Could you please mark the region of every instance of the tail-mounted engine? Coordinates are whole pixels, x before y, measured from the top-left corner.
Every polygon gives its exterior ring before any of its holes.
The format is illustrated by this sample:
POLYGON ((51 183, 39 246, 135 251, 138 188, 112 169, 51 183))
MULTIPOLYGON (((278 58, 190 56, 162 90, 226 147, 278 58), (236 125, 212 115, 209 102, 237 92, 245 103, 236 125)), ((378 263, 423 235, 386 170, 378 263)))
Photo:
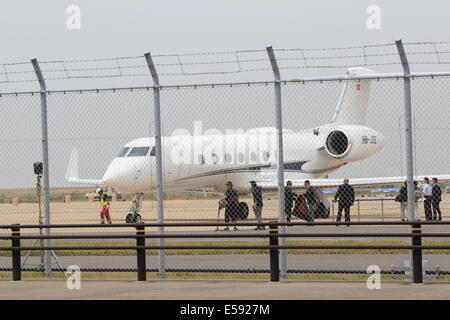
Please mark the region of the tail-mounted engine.
POLYGON ((383 142, 384 138, 380 133, 370 128, 362 126, 340 126, 330 130, 325 141, 325 149, 329 156, 336 159, 341 159, 347 162, 354 161, 358 161, 367 158, 381 149, 384 144, 383 142))

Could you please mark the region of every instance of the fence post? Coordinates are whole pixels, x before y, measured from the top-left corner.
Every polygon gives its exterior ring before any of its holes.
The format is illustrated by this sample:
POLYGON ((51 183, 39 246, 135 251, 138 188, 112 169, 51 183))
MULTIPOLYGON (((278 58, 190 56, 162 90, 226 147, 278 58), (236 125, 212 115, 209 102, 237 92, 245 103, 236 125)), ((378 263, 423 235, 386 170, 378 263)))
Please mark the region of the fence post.
POLYGON ((336 202, 333 198, 331 207, 332 211, 332 221, 336 220, 335 219, 335 202, 336 202))
POLYGON ((360 200, 357 200, 358 219, 359 223, 361 221, 360 214, 360 200))
MULTIPOLYGON (((51 225, 50 214, 49 169, 48 133, 47 112, 47 90, 45 81, 39 65, 36 58, 31 60, 35 72, 40 86, 41 114, 42 147, 43 165, 43 169, 44 211, 44 224, 51 225)), ((44 273, 46 278, 51 278, 52 274, 52 263, 51 265, 52 253, 50 250, 45 250, 44 255, 44 273)), ((46 247, 51 247, 51 239, 45 239, 44 242, 46 247)), ((49 236, 51 232, 49 228, 44 228, 44 234, 49 236)))
MULTIPOLYGON (((273 282, 279 282, 280 280, 279 256, 279 250, 277 249, 270 249, 270 281, 273 282)), ((270 235, 278 235, 278 225, 274 224, 269 226, 269 231, 270 235)), ((269 245, 272 246, 278 246, 279 240, 278 242, 279 237, 269 237, 269 245)))
MULTIPOLYGON (((19 250, 13 250, 12 253, 12 259, 13 277, 13 281, 20 281, 21 279, 21 251, 19 250)), ((11 229, 12 237, 13 237, 12 242, 12 246, 15 247, 20 247, 20 235, 20 228, 18 224, 13 226, 11 229)))
MULTIPOLYGON (((150 52, 149 52, 144 55, 152 77, 153 81, 154 118, 155 125, 154 128, 156 156, 156 179, 157 201, 158 224, 164 224, 163 191, 163 180, 162 157, 161 125, 160 102, 160 87, 158 74, 152 59, 150 52)), ((158 250, 159 262, 159 271, 158 275, 160 279, 165 279, 165 254, 164 250, 158 250)), ((164 226, 159 226, 159 234, 164 235, 164 226)), ((164 247, 164 238, 159 238, 159 245, 164 247)))
MULTIPOLYGON (((282 223, 286 222, 285 212, 284 185, 284 170, 283 147, 283 137, 282 114, 281 91, 281 80, 280 73, 276 58, 272 47, 270 46, 266 48, 271 64, 274 75, 275 83, 275 113, 277 134, 278 160, 277 166, 278 180, 279 217, 278 221, 282 223)), ((280 250, 280 261, 281 277, 286 280, 287 277, 287 254, 286 250, 280 250)), ((286 233, 286 226, 279 226, 281 235, 286 233)), ((285 245, 287 239, 283 237, 279 241, 281 245, 285 245)))
MULTIPOLYGON (((407 187, 407 194, 408 200, 407 204, 408 212, 408 221, 417 221, 415 213, 414 175, 414 161, 413 150, 412 127, 411 87, 411 82, 409 65, 402 41, 397 39, 396 44, 404 72, 404 105, 405 123, 406 159, 407 187)), ((416 250, 412 249, 410 253, 410 266, 412 273, 414 283, 423 283, 421 253, 417 254, 416 250)), ((411 227, 411 231, 414 232, 414 223, 411 227)), ((412 243, 414 243, 415 239, 412 239, 412 243)))
MULTIPOLYGON (((413 249, 412 251, 413 271, 412 275, 413 277, 413 283, 422 283, 423 281, 422 255, 422 249, 413 249)), ((412 237, 412 245, 421 247, 422 243, 421 232, 421 225, 419 224, 415 224, 411 226, 411 230, 413 234, 417 234, 418 235, 412 237)))
MULTIPOLYGON (((144 249, 137 249, 137 263, 138 281, 146 281, 146 250, 144 249)), ((137 226, 136 229, 136 236, 137 234, 136 242, 136 246, 145 246, 145 238, 142 236, 145 236, 145 227, 143 226, 137 226)))

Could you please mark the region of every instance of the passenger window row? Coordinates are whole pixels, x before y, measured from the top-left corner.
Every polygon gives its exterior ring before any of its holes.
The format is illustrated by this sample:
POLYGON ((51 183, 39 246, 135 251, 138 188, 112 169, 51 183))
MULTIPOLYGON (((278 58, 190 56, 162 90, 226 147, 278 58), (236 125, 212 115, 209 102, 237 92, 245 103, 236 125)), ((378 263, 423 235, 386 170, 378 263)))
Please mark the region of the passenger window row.
MULTIPOLYGON (((231 154, 227 153, 225 153, 224 158, 224 163, 232 163, 233 160, 231 154)), ((245 157, 244 153, 239 152, 237 156, 238 163, 244 163, 245 161, 245 157)), ((219 157, 216 153, 212 153, 211 155, 211 159, 213 164, 217 164, 219 161, 219 157)), ((253 162, 257 162, 259 157, 258 157, 257 153, 251 151, 250 156, 250 160, 253 162)), ((270 154, 266 151, 264 151, 262 155, 262 160, 266 162, 270 160, 270 154)), ((200 154, 198 159, 200 164, 204 164, 206 163, 205 158, 203 154, 200 154)))

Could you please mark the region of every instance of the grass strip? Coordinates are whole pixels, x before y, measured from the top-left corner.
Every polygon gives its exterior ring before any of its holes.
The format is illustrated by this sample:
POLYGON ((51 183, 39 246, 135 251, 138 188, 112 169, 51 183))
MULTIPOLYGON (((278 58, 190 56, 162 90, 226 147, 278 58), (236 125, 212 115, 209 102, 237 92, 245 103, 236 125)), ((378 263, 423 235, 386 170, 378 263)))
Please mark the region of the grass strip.
MULTIPOLYGON (((88 249, 84 250, 57 250, 57 256, 135 256, 137 251, 120 249, 114 250, 98 250, 88 248, 93 246, 111 246, 115 247, 126 246, 134 246, 135 242, 115 242, 109 241, 89 242, 55 242, 51 245, 56 246, 86 246, 88 249)), ((287 245, 311 245, 324 246, 328 245, 351 246, 365 245, 372 246, 387 246, 408 245, 409 241, 388 241, 376 240, 372 241, 350 240, 341 240, 335 241, 323 240, 314 240, 312 241, 287 241, 287 245)), ((288 254, 407 254, 409 250, 383 249, 288 249, 288 254)), ((166 255, 215 255, 238 254, 268 254, 268 250, 262 249, 231 250, 217 249, 205 249, 201 250, 183 249, 175 249, 173 250, 166 250, 166 255)), ((189 241, 183 242, 166 242, 166 245, 171 246, 248 246, 267 245, 267 241, 189 241)), ((423 250, 423 254, 450 254, 450 249, 429 249, 423 250)), ((1 247, 9 247, 11 244, 3 240, 0 244, 0 257, 7 257, 11 256, 11 251, 1 251, 1 247)), ((445 245, 450 246, 450 241, 424 241, 423 245, 435 246, 440 245, 445 245)), ((146 255, 158 255, 158 250, 146 250, 146 255)), ((32 242, 22 241, 22 246, 32 246, 32 242)), ((30 256, 39 256, 40 251, 31 251, 30 256)), ((147 241, 147 245, 156 245, 155 241, 147 241)), ((21 255, 25 256, 27 252, 23 251, 21 255)))

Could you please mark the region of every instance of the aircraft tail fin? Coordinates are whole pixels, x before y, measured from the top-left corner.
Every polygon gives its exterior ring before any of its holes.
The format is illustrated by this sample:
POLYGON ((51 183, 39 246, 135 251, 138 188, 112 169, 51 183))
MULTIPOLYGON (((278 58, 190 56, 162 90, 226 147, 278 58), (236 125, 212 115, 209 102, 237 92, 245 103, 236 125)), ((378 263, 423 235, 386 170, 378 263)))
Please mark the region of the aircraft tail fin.
POLYGON ((96 185, 100 185, 102 184, 102 180, 92 179, 81 179, 79 178, 78 169, 78 151, 75 147, 72 151, 68 166, 66 173, 66 181, 72 183, 79 184, 96 185))
MULTIPOLYGON (((372 80, 370 79, 363 79, 359 80, 353 80, 345 81, 341 94, 332 122, 339 125, 344 124, 364 125, 366 121, 367 110, 369 97, 370 88, 372 80)), ((353 68, 349 68, 346 74, 348 78, 354 78, 375 75, 375 71, 361 67, 357 67, 353 68)))

